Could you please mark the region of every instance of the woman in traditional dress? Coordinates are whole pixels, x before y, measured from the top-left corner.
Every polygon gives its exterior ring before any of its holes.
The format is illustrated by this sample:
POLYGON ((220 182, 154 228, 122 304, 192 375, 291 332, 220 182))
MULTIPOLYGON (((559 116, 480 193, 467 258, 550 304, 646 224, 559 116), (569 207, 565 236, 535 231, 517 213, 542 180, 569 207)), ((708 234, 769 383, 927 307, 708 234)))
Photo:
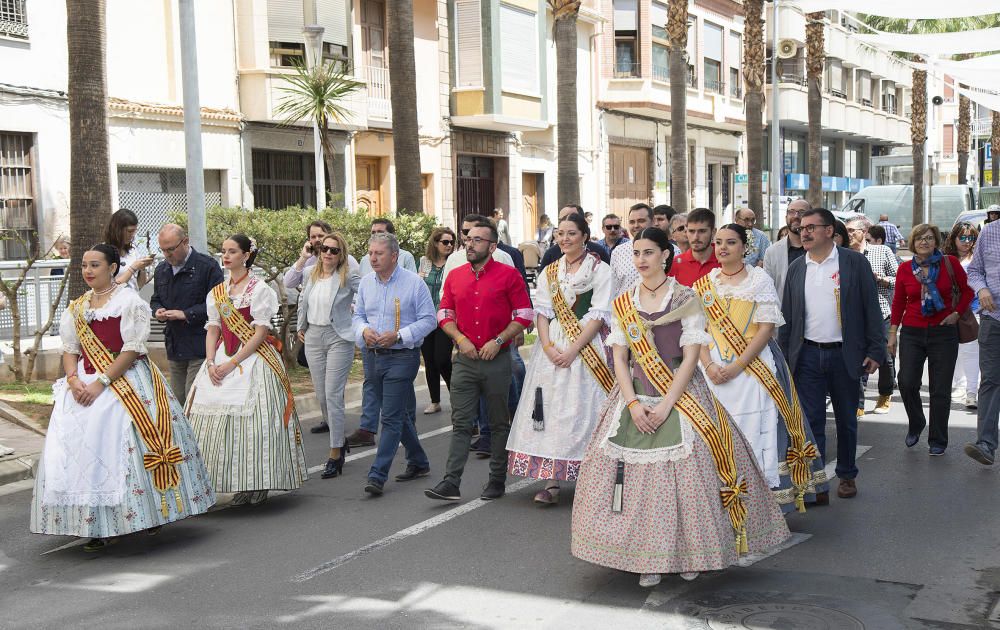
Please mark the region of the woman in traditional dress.
POLYGON ((154 257, 148 254, 141 256, 135 245, 135 238, 138 231, 138 216, 129 209, 121 209, 113 213, 105 229, 104 241, 115 248, 120 258, 120 266, 115 278, 116 283, 124 284, 137 291, 147 284, 152 277, 145 271, 154 261, 154 257))
POLYGON ((270 336, 270 321, 279 308, 274 290, 249 273, 258 252, 256 243, 245 235, 237 233, 222 243, 222 265, 229 270, 229 279, 212 290, 207 299, 206 361, 195 380, 189 400, 189 418, 202 450, 216 492, 236 493, 233 505, 258 504, 266 500, 269 489, 297 489, 308 477, 301 441, 301 431, 288 379, 280 354, 270 336))
POLYGON ((613 300, 614 327, 607 343, 612 345, 618 387, 611 392, 581 466, 574 503, 572 523, 572 552, 575 557, 603 566, 641 574, 640 586, 655 586, 663 573, 678 573, 691 580, 701 571, 722 569, 735 563, 742 552, 759 553, 784 541, 790 533, 747 444, 697 369, 701 345, 708 342, 702 306, 694 291, 665 276, 674 252, 664 232, 657 228, 645 228, 631 244, 640 282, 613 300))
POLYGON ((715 239, 715 253, 722 266, 696 281, 694 288, 701 298, 708 322, 708 331, 713 340, 701 347, 701 361, 713 391, 748 441, 764 476, 780 504, 804 510, 808 495, 820 494, 820 504, 827 497, 823 467, 809 424, 805 421, 787 365, 773 336, 774 329, 784 324, 774 283, 763 268, 747 265, 744 261, 751 235, 740 225, 730 224, 718 229, 715 239))
POLYGON ((558 261, 549 265, 539 280, 534 302, 538 335, 507 444, 509 474, 547 480, 547 486, 534 496, 535 503, 550 505, 558 502, 560 481, 574 481, 579 473, 579 466, 596 424, 599 410, 613 384, 600 331, 609 322, 612 278, 610 266, 585 248, 590 236, 588 224, 581 215, 573 214, 560 221, 557 240, 563 255, 558 261))
POLYGON ((159 370, 146 358, 146 343, 150 330, 150 307, 131 289, 113 282, 120 263, 117 249, 101 243, 83 254, 82 275, 92 289, 71 303, 62 316, 60 327, 65 375, 53 385, 54 406, 34 488, 30 528, 35 533, 90 537, 83 550, 94 551, 116 542, 121 535, 144 530, 154 535, 163 524, 205 512, 216 502, 213 489, 194 436, 180 406, 159 370))

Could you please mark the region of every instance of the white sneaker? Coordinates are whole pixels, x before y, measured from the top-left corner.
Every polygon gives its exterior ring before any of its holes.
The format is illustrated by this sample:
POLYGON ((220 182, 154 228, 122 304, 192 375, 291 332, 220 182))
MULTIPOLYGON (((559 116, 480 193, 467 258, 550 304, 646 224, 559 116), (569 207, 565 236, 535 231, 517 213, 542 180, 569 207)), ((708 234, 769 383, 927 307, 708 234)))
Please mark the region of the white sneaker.
POLYGON ((961 400, 965 397, 966 393, 966 388, 962 387, 957 387, 952 389, 951 398, 954 400, 961 400))
POLYGON ((646 573, 640 575, 639 584, 642 587, 647 588, 651 588, 657 586, 661 581, 661 574, 657 573, 646 573))
POLYGON ((684 572, 679 574, 681 578, 687 581, 692 581, 698 577, 699 573, 697 572, 684 572))
POLYGON ((977 399, 977 393, 968 393, 964 399, 964 407, 971 410, 978 408, 977 399))

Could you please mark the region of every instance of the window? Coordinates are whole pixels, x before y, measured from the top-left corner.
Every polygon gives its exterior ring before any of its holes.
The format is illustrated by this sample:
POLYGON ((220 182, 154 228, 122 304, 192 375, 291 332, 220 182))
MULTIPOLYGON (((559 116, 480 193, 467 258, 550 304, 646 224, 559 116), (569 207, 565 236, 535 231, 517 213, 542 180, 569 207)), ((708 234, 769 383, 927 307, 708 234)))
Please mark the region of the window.
POLYGON ((704 88, 709 91, 723 94, 725 85, 722 77, 724 28, 707 22, 704 25, 704 88))
POLYGON ((636 77, 640 76, 638 49, 637 22, 637 7, 636 0, 614 0, 615 58, 614 77, 636 77))
POLYGON ((456 87, 483 87, 482 31, 481 26, 481 9, 479 0, 456 0, 455 5, 456 75, 456 87))
POLYGON ((826 91, 833 96, 840 98, 846 98, 846 92, 844 88, 844 77, 842 61, 838 59, 831 58, 827 58, 826 63, 824 82, 827 87, 826 91))
POLYGON ((252 150, 253 191, 255 207, 261 208, 280 209, 295 205, 304 207, 315 205, 315 172, 313 154, 258 150, 252 150))
MULTIPOLYGON (((305 51, 304 43, 288 42, 277 42, 273 41, 269 43, 271 67, 293 67, 297 64, 306 64, 305 51)), ((346 47, 337 44, 323 43, 323 61, 332 61, 338 64, 341 70, 346 69, 348 59, 346 47)))
POLYGON ((503 90, 522 92, 533 94, 539 93, 538 42, 537 14, 520 8, 501 4, 500 8, 501 54, 501 86, 503 90))
MULTIPOLYGON (((301 44, 305 41, 303 31, 304 21, 302 0, 266 0, 267 40, 273 42, 292 42, 301 44)), ((323 42, 343 47, 345 51, 351 40, 351 35, 348 29, 348 3, 344 0, 324 0, 316 2, 316 23, 324 28, 322 36, 323 42)), ((10 0, 0 0, 1 4, 10 0)))
POLYGON ((741 68, 742 58, 742 35, 734 31, 730 31, 729 74, 729 93, 732 98, 742 98, 741 68))
POLYGON ((872 107, 872 96, 870 71, 862 70, 857 70, 855 78, 856 86, 855 93, 856 101, 868 107, 872 107))
POLYGON ((24 259, 29 253, 21 242, 27 244, 33 249, 37 249, 37 224, 34 198, 32 170, 32 136, 27 134, 0 132, 0 214, 0 225, 10 238, 0 239, 0 259, 24 259))
POLYGON ((26 16, 26 0, 0 0, 0 35, 4 35, 19 38, 28 38, 28 26, 26 16))
POLYGON ((688 58, 688 81, 690 87, 697 88, 697 83, 696 65, 698 54, 696 19, 692 17, 688 23, 687 43, 686 50, 688 58))
POLYGON ((881 107, 883 111, 892 114, 897 114, 896 88, 894 83, 890 81, 883 81, 882 86, 881 107))
POLYGON ((785 138, 783 142, 784 173, 801 173, 805 167, 804 154, 804 143, 802 140, 793 138, 785 138))
POLYGON ((853 178, 862 178, 861 164, 862 156, 861 149, 856 146, 849 145, 845 148, 844 159, 844 163, 843 176, 853 178))
POLYGON ((940 151, 943 156, 950 156, 954 154, 955 134, 955 128, 953 124, 945 124, 943 127, 943 134, 942 143, 940 151))
POLYGON ((666 29, 668 7, 660 2, 653 2, 651 6, 652 46, 652 57, 653 79, 661 81, 669 81, 669 40, 666 29))

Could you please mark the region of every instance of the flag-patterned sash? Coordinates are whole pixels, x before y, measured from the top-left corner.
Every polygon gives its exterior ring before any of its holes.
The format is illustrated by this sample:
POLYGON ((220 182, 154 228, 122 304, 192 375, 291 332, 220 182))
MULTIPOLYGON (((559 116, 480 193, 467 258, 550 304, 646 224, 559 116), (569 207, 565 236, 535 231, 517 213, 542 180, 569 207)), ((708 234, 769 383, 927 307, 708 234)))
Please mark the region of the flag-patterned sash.
MULTIPOLYGON (((552 297, 554 311, 559 322, 571 342, 575 342, 583 332, 578 318, 565 299, 558 282, 558 264, 550 264, 546 270, 546 276, 552 297)), ((583 348, 580 353, 581 358, 603 390, 607 393, 614 387, 615 380, 606 362, 589 342, 583 348)))

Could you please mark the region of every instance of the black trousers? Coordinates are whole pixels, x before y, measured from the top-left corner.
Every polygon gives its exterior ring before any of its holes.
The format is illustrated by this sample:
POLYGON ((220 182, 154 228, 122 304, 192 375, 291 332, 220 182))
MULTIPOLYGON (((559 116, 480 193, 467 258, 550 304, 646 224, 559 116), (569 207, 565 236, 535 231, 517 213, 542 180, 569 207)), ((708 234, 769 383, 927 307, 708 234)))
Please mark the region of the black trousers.
POLYGON ((440 381, 442 377, 450 391, 451 384, 452 364, 452 356, 453 342, 442 329, 437 328, 424 338, 421 348, 421 352, 425 367, 425 374, 429 395, 432 403, 441 403, 440 381))
POLYGON ((951 402, 951 388, 958 352, 958 331, 955 325, 943 326, 931 326, 926 328, 902 326, 899 338, 898 386, 909 423, 909 434, 919 434, 927 424, 920 396, 920 391, 925 362, 928 366, 929 384, 929 410, 930 426, 928 438, 929 446, 948 447, 948 426, 951 402))

